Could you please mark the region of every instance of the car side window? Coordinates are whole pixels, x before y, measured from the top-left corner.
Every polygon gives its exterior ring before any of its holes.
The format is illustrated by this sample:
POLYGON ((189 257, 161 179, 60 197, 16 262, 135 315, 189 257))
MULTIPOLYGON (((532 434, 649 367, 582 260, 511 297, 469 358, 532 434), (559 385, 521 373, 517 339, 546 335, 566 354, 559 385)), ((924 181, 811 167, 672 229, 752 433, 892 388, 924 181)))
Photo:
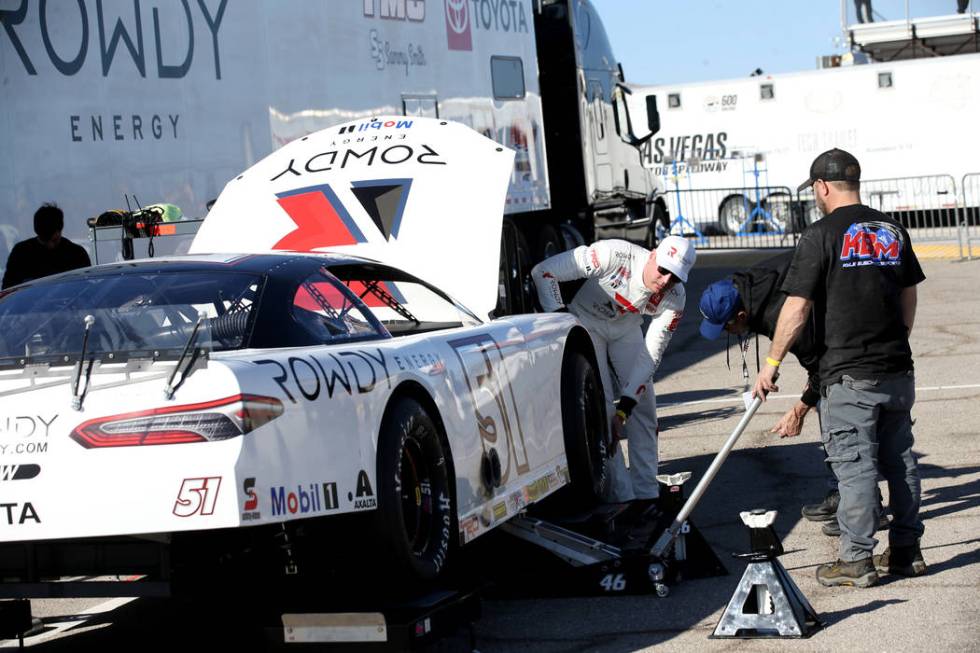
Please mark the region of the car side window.
POLYGON ((346 340, 357 340, 385 336, 368 318, 359 304, 345 288, 335 280, 318 271, 305 279, 297 288, 293 298, 291 309, 294 320, 317 341, 325 343, 334 343, 346 340))

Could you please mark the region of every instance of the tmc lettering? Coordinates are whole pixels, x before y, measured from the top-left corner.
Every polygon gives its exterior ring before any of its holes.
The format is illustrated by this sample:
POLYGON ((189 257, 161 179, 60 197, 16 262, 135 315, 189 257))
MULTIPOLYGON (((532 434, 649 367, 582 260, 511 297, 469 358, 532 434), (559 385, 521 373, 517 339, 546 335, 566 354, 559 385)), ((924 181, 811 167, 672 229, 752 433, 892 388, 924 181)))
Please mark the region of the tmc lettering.
POLYGON ((64 76, 73 76, 80 71, 88 60, 98 57, 103 77, 108 77, 114 63, 125 67, 131 64, 141 77, 147 78, 147 41, 153 38, 155 66, 150 73, 161 79, 179 79, 185 77, 191 69, 195 53, 195 36, 210 37, 215 79, 221 79, 221 69, 218 34, 228 2, 224 0, 196 0, 194 12, 191 1, 160 3, 160 7, 153 7, 149 18, 143 13, 141 1, 105 3, 101 0, 65 0, 33 2, 22 0, 12 9, 0 10, 0 23, 24 69, 30 75, 38 75, 39 56, 27 53, 44 52, 51 65, 64 76), (104 4, 120 8, 118 12, 105 12, 104 4), (172 44, 186 44, 179 50, 172 44))

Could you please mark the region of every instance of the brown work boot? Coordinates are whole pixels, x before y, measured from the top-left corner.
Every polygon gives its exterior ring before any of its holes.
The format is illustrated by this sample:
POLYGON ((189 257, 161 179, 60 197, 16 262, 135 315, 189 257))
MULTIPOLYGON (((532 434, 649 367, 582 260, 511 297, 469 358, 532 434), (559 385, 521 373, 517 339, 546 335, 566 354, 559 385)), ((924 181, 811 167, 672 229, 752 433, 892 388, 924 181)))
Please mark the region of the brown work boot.
POLYGON ((919 544, 905 546, 888 547, 882 554, 873 556, 874 566, 879 573, 889 573, 909 577, 917 576, 923 574, 927 567, 924 561, 919 544))
POLYGON ((871 557, 853 562, 846 562, 841 560, 831 563, 821 564, 816 571, 816 578, 820 584, 827 587, 840 586, 855 586, 865 588, 876 584, 879 578, 871 557))

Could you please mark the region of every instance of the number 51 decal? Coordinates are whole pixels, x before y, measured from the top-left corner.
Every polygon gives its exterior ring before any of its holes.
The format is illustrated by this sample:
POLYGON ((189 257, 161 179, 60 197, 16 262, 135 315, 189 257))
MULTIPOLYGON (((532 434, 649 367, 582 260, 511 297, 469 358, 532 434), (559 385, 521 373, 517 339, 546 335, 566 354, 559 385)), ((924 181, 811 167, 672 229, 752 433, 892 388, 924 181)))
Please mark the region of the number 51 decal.
POLYGON ((180 517, 190 517, 196 514, 209 515, 213 514, 222 477, 200 477, 184 479, 177 496, 173 509, 173 515, 180 517))

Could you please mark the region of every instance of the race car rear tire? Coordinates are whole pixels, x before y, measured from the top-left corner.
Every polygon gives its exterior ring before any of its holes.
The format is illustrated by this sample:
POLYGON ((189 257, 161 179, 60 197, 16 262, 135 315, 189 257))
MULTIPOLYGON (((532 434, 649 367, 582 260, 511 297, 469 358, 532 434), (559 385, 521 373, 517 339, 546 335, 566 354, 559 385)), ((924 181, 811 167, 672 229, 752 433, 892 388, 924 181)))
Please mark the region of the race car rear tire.
POLYGON ((440 574, 448 561, 453 537, 454 507, 451 476, 436 424, 423 406, 413 399, 401 396, 388 408, 379 436, 377 465, 378 503, 374 521, 374 540, 380 544, 382 567, 405 580, 416 581, 434 580, 440 574))
POLYGON ((563 364, 562 393, 562 419, 565 445, 571 480, 572 493, 579 505, 597 502, 603 493, 607 479, 606 469, 608 432, 604 395, 599 374, 590 360, 581 352, 571 351, 563 364))

